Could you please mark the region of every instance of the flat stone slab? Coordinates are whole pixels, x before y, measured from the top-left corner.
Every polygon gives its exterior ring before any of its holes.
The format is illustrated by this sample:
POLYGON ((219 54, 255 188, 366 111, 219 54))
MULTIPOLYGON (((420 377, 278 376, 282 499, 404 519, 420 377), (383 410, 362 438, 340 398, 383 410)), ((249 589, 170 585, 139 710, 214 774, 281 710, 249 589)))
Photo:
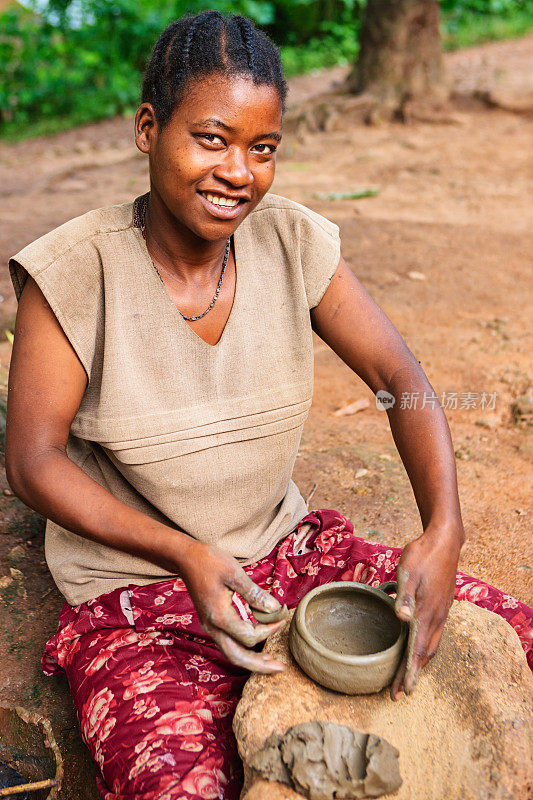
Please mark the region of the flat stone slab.
POLYGON ((314 720, 334 722, 383 737, 399 750, 402 785, 397 794, 386 796, 398 800, 531 800, 533 796, 533 678, 515 631, 498 615, 462 600, 453 604, 437 656, 422 672, 414 693, 395 702, 391 700, 387 688, 377 695, 347 696, 323 688, 312 682, 298 667, 288 648, 288 626, 270 638, 265 649, 288 665, 284 673, 274 676, 254 675, 248 680, 235 715, 234 728, 245 769, 244 800, 296 800, 302 796, 283 784, 259 779, 249 767, 250 760, 272 732, 282 734, 293 725, 314 720))

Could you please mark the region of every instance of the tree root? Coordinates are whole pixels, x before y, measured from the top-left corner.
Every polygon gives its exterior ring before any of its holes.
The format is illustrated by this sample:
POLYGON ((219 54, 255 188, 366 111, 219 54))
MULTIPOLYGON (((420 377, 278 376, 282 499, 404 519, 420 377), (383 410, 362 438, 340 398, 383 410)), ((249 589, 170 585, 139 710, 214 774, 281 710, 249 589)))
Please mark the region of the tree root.
POLYGON ((456 112, 452 103, 440 96, 420 98, 406 98, 400 103, 391 103, 370 92, 353 95, 349 92, 346 83, 334 92, 321 93, 299 104, 288 111, 284 120, 285 133, 294 135, 298 140, 303 141, 307 135, 318 132, 340 130, 346 128, 348 118, 351 123, 373 125, 391 121, 398 121, 408 124, 419 122, 442 124, 459 125, 463 123, 463 117, 456 112))
POLYGON ((477 90, 473 92, 473 97, 481 101, 487 106, 491 108, 497 108, 512 113, 523 116, 533 116, 533 95, 528 95, 520 99, 513 97, 506 97, 499 94, 493 90, 477 90))

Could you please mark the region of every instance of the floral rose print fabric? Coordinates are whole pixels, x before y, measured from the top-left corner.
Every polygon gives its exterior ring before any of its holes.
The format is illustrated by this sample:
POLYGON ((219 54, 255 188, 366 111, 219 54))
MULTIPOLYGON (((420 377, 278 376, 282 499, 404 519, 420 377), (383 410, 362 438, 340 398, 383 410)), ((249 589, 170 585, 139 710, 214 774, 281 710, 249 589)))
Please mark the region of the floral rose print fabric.
MULTIPOLYGON (((228 662, 204 632, 182 580, 174 579, 142 587, 129 585, 76 607, 63 605, 58 630, 47 646, 41 663, 46 674, 67 673, 83 736, 97 767, 97 785, 103 800, 176 800, 238 798, 242 783, 242 771, 231 726, 233 715, 248 673, 228 662)), ((303 519, 296 531, 279 543, 270 555, 245 569, 254 581, 292 608, 314 586, 337 580, 353 580, 376 586, 394 578, 401 550, 356 538, 352 524, 336 510, 317 510, 303 519), (305 523, 312 529, 303 543, 298 533, 305 523)), ((533 609, 483 582, 458 573, 455 599, 467 600, 501 615, 515 628, 533 670, 533 609)), ((252 617, 248 606, 236 595, 233 602, 240 616, 252 617)))

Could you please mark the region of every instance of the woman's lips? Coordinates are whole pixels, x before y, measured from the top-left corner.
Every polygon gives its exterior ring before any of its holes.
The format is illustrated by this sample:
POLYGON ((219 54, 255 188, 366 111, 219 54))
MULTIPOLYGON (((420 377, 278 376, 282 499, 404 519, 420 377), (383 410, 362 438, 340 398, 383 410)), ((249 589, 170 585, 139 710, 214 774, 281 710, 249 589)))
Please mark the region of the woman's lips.
POLYGON ((246 201, 241 200, 233 207, 218 205, 210 201, 200 192, 198 192, 202 202, 207 211, 214 217, 227 220, 236 218, 241 212, 244 207, 246 201))

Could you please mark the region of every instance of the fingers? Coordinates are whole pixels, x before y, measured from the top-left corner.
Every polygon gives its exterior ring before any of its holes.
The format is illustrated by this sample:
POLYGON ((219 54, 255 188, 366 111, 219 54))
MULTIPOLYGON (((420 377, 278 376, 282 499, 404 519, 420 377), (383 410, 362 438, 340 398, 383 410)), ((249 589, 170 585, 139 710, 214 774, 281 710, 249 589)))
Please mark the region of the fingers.
POLYGON ((257 653, 242 646, 238 643, 230 636, 221 630, 208 625, 205 628, 209 635, 211 636, 228 660, 234 664, 252 672, 257 672, 265 674, 273 674, 281 672, 285 669, 285 665, 268 654, 261 653, 257 653))
POLYGON ((277 599, 255 584, 242 568, 238 567, 235 571, 233 578, 229 585, 233 589, 238 592, 251 607, 267 613, 279 611, 281 606, 277 599))
POLYGON ((210 560, 209 579, 206 583, 207 573, 201 559, 189 569, 185 582, 205 631, 214 641, 229 661, 248 670, 266 673, 280 672, 285 666, 268 654, 253 651, 253 648, 284 625, 284 619, 278 622, 253 624, 243 613, 244 619, 238 614, 232 604, 232 593, 236 591, 252 606, 266 612, 276 612, 282 608, 277 600, 255 584, 235 560, 225 552, 213 547, 207 547, 205 553, 210 560))
POLYGON ((271 623, 253 623, 240 617, 231 604, 231 598, 228 589, 238 592, 250 606, 267 612, 274 612, 281 609, 279 602, 267 592, 257 586, 240 566, 235 563, 230 579, 226 576, 225 581, 227 596, 223 603, 211 605, 202 621, 204 628, 217 644, 229 661, 250 671, 268 673, 280 672, 285 666, 268 654, 254 652, 253 648, 284 625, 284 620, 271 623))
POLYGON ((397 672, 392 683, 390 693, 392 700, 397 701, 403 691, 403 685, 407 664, 407 653, 405 653, 397 672))
POLYGON ((396 699, 402 690, 408 695, 412 692, 417 682, 421 669, 436 653, 442 634, 445 621, 452 602, 455 585, 456 557, 450 558, 448 544, 425 534, 406 546, 400 559, 397 570, 398 589, 395 604, 395 612, 399 619, 409 622, 410 627, 407 651, 395 677, 391 689, 391 695, 396 699))
POLYGON ((436 655, 442 636, 444 628, 444 623, 442 623, 434 632, 430 640, 426 655, 424 662, 422 666, 424 666, 436 655))
POLYGON ((441 640, 445 622, 440 622, 436 628, 434 624, 428 625, 414 618, 411 623, 410 639, 406 651, 391 687, 391 699, 397 700, 402 691, 407 695, 412 693, 418 681, 420 671, 435 655, 441 640))
POLYGON ((428 626, 415 617, 411 621, 409 638, 407 650, 407 661, 406 670, 403 683, 403 689, 406 695, 411 694, 418 680, 419 672, 425 659, 429 637, 428 626))
POLYGON ((237 613, 231 605, 221 610, 213 610, 208 612, 203 622, 204 628, 210 627, 210 630, 218 630, 229 635, 233 639, 239 642, 246 647, 251 648, 263 641, 269 636, 277 631, 284 624, 283 620, 278 622, 266 624, 254 624, 250 621, 242 619, 237 613))
POLYGON ((273 623, 265 624, 254 624, 241 620, 233 609, 230 609, 222 620, 218 626, 221 630, 227 633, 233 638, 245 646, 250 648, 263 641, 278 630, 284 625, 284 620, 273 623))
POLYGON ((397 575, 398 589, 395 604, 395 612, 398 617, 405 621, 409 621, 414 613, 415 603, 415 595, 418 583, 418 578, 414 576, 404 567, 399 563, 397 570, 397 575))
POLYGON ((411 694, 418 680, 419 671, 425 661, 427 637, 427 629, 418 619, 412 618, 410 625, 409 634, 407 646, 402 661, 394 679, 391 689, 391 697, 394 701, 398 698, 402 691, 407 695, 411 694))
POLYGON ((287 605, 283 605, 280 611, 267 614, 256 609, 253 610, 253 615, 257 622, 264 623, 271 623, 280 621, 288 619, 290 617, 290 613, 287 607, 287 605))

